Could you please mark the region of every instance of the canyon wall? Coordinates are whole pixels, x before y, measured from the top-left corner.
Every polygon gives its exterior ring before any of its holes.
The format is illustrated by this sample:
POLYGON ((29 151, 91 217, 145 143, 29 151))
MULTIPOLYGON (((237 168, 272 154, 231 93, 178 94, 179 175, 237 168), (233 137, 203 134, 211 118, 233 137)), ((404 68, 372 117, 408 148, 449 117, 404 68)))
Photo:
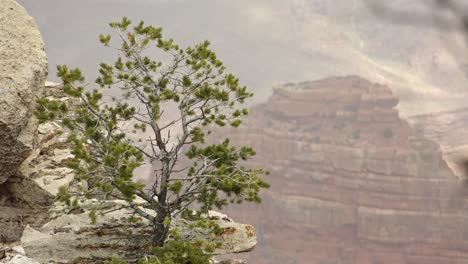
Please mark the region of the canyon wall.
POLYGON ((444 161, 438 144, 425 138, 401 119, 395 107, 399 102, 388 87, 372 83, 356 76, 351 76, 288 85, 275 91, 268 101, 251 109, 251 114, 241 128, 222 134, 235 142, 254 146, 258 153, 256 159, 250 164, 268 168, 273 173, 268 178, 272 185, 271 189, 264 193, 264 203, 260 206, 240 206, 229 213, 237 218, 259 227, 260 244, 252 254, 251 260, 261 263, 360 264, 451 264, 468 262, 468 205, 459 193, 459 183, 444 161))

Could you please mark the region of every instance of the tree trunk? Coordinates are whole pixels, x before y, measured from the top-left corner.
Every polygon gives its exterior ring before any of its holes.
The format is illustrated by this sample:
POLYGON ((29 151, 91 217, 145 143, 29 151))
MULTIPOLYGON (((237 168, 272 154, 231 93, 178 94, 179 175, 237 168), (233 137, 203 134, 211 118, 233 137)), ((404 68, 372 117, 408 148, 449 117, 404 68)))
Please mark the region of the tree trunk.
POLYGON ((160 247, 164 246, 165 240, 167 239, 169 231, 169 225, 166 226, 164 222, 166 218, 171 216, 171 211, 168 207, 166 202, 167 192, 168 179, 170 178, 170 165, 171 159, 166 157, 161 160, 162 162, 161 188, 157 196, 158 198, 158 203, 157 214, 154 220, 153 224, 153 228, 152 247, 160 247))
POLYGON ((164 243, 168 236, 169 230, 169 225, 166 226, 164 222, 165 222, 166 217, 169 217, 169 213, 166 209, 162 209, 157 212, 157 215, 153 223, 152 245, 154 247, 160 247, 164 246, 164 243))

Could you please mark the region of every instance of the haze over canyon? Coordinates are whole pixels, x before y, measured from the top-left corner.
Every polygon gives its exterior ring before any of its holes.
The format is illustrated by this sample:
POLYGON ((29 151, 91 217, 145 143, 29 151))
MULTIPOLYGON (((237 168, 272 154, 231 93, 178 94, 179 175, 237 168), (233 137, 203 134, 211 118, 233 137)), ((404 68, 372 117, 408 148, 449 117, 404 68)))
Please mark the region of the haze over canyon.
MULTIPOLYGON (((86 0, 74 1, 52 0, 18 0, 35 20, 43 37, 49 64, 49 80, 57 81, 55 67, 60 64, 81 67, 91 84, 96 77, 99 62, 113 60, 114 54, 99 44, 98 34, 108 32, 108 22, 120 20, 124 16, 162 27, 165 34, 184 46, 209 39, 215 52, 255 95, 249 106, 250 114, 238 129, 213 130, 212 142, 229 137, 236 144, 248 144, 255 147, 258 156, 248 164, 266 168, 272 172, 267 179, 273 186, 263 193, 263 204, 235 206, 227 211, 236 222, 254 225, 259 242, 251 252, 240 254, 251 264, 455 264, 468 263, 468 188, 466 183, 468 171, 468 92, 467 81, 468 49, 465 36, 453 14, 440 10, 425 0, 412 1, 398 0, 385 1, 389 10, 399 10, 407 19, 385 16, 369 8, 369 0, 232 0, 86 0), (432 18, 440 16, 452 22, 443 28, 430 18, 423 23, 411 24, 412 17, 432 18)), ((38 228, 46 222, 47 213, 36 208, 14 208, 8 203, 8 215, 15 215, 19 209, 41 216, 34 220, 28 217, 28 224, 38 228)), ((6 180, 0 183, 0 194, 18 196, 26 185, 6 180)), ((24 178, 36 179, 45 172, 35 172, 33 162, 24 167, 33 172, 24 178)), ((51 149, 39 153, 38 164, 49 164, 41 161, 44 155, 61 156, 51 149)), ((135 177, 145 180, 147 170, 142 168, 135 177)), ((47 194, 38 204, 50 204, 51 195, 47 194)), ((54 173, 61 159, 54 163, 54 173)), ((29 242, 30 249, 40 251, 29 242)), ((42 228, 44 237, 49 230, 42 228)), ((462 1, 454 1, 465 7, 462 1)))

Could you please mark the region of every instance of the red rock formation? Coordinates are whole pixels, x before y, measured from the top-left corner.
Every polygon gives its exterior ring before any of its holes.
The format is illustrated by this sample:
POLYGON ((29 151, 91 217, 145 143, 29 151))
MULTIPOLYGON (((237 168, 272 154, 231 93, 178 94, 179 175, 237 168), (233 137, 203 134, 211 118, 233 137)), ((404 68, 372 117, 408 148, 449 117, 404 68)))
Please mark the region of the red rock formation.
POLYGON ((398 100, 387 87, 371 83, 358 77, 352 76, 290 85, 276 90, 268 102, 253 108, 247 122, 240 128, 224 135, 239 143, 253 145, 257 150, 258 156, 252 164, 268 168, 273 174, 268 177, 273 186, 264 195, 265 199, 263 205, 243 206, 234 209, 230 213, 234 218, 254 224, 261 239, 256 249, 247 255, 252 263, 362 264, 453 264, 468 263, 468 204, 461 198, 455 177, 442 159, 438 145, 422 136, 401 119, 395 109, 398 100))

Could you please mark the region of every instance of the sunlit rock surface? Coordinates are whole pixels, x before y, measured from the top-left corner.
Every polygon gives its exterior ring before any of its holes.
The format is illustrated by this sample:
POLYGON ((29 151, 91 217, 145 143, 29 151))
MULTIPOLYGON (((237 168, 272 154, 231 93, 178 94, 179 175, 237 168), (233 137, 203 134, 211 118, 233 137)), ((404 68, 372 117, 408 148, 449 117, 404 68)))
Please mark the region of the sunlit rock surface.
POLYGON ((396 264, 413 264, 468 263, 468 205, 458 191, 459 183, 442 158, 441 151, 437 144, 425 138, 400 118, 395 107, 399 101, 387 87, 372 83, 358 77, 353 76, 287 85, 277 90, 266 103, 253 108, 247 121, 240 129, 221 135, 232 138, 234 142, 254 145, 258 155, 253 165, 266 167, 273 173, 268 178, 272 185, 271 189, 264 194, 264 202, 261 206, 241 207, 230 212, 230 216, 258 227, 259 245, 248 259, 256 263, 367 264, 381 263, 396 264))

